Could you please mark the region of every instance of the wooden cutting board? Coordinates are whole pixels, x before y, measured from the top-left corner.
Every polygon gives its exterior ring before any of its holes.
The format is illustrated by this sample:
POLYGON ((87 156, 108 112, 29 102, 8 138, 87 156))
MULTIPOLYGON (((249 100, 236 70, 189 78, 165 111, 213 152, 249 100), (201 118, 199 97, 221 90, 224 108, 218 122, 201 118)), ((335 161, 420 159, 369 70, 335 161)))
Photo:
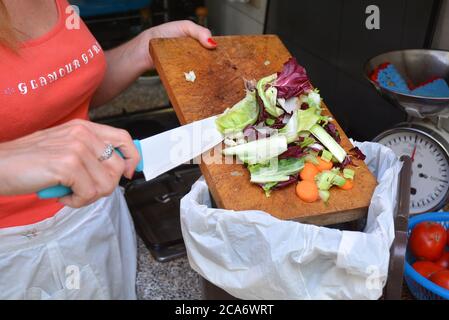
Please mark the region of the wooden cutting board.
MULTIPOLYGON (((156 67, 180 122, 184 124, 219 114, 245 96, 243 79, 258 79, 279 71, 291 55, 277 36, 271 35, 257 35, 255 36, 234 36, 214 37, 219 46, 214 50, 207 50, 196 41, 190 38, 155 39, 150 42, 150 52, 156 67), (194 71, 197 77, 194 83, 186 81, 184 72, 194 71)), ((221 208, 236 210, 246 210, 253 209, 262 210, 280 219, 292 220, 322 225, 334 224, 356 220, 365 216, 376 184, 376 180, 362 161, 357 160, 355 187, 350 192, 332 188, 328 205, 320 201, 310 204, 301 201, 295 194, 295 185, 272 192, 271 197, 267 198, 261 188, 249 182, 249 174, 242 164, 201 164, 200 166, 217 206, 221 208)), ((347 151, 353 147, 339 125, 336 124, 342 136, 342 146, 347 151)), ((330 114, 325 105, 324 113, 330 114)))

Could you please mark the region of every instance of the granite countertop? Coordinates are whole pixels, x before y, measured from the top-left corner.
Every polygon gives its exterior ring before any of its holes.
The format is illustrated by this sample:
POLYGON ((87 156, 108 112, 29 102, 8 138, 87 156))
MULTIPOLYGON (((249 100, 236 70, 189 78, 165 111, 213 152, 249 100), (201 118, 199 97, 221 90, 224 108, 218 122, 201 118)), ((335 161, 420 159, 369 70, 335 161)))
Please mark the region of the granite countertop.
POLYGON ((89 114, 91 120, 95 120, 128 114, 137 112, 141 112, 169 106, 169 100, 166 92, 158 76, 154 76, 150 77, 140 77, 127 89, 114 99, 102 106, 91 110, 89 114))
POLYGON ((140 238, 138 238, 138 254, 137 277, 136 281, 137 295, 139 300, 197 300, 202 299, 200 276, 190 267, 187 257, 183 257, 170 261, 161 263, 155 260, 140 238))

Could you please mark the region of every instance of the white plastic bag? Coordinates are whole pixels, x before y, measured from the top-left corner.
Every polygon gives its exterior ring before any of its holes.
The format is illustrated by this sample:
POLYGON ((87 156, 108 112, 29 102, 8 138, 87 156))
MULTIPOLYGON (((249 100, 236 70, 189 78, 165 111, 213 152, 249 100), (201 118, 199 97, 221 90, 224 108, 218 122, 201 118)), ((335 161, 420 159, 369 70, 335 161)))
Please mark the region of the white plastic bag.
POLYGON ((351 232, 280 220, 262 211, 234 211, 211 208, 211 203, 208 188, 203 178, 194 184, 190 193, 181 200, 181 221, 182 231, 191 267, 207 280, 236 297, 242 299, 376 299, 380 297, 387 278, 389 259, 389 249, 394 238, 393 214, 395 209, 399 174, 401 169, 401 163, 390 149, 375 143, 355 143, 367 157, 366 162, 370 169, 377 178, 378 184, 372 199, 364 232, 351 232))

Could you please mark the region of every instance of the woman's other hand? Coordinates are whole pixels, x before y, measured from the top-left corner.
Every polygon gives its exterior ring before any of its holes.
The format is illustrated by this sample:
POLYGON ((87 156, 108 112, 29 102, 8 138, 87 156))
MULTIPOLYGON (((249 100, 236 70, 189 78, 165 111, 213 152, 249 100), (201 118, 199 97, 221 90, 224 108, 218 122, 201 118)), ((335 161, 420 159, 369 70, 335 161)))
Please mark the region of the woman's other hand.
POLYGON ((142 55, 146 58, 147 68, 150 69, 154 67, 153 61, 149 53, 149 49, 148 44, 151 39, 160 38, 190 37, 199 41, 201 45, 208 49, 212 49, 216 48, 217 44, 212 38, 210 30, 186 19, 181 21, 176 21, 163 24, 149 29, 143 32, 140 36, 142 43, 141 45, 142 55))
POLYGON ((62 204, 76 208, 88 205, 100 198, 111 194, 118 184, 122 175, 131 178, 140 159, 139 154, 128 132, 123 130, 82 120, 74 120, 65 124, 45 130, 37 132, 25 137, 12 141, 0 144, 0 195, 13 195, 34 193, 44 188, 60 184, 71 188, 74 194, 58 199, 62 204), (111 158, 103 161, 98 160, 109 143, 120 150, 126 159, 122 159, 115 151, 111 158))

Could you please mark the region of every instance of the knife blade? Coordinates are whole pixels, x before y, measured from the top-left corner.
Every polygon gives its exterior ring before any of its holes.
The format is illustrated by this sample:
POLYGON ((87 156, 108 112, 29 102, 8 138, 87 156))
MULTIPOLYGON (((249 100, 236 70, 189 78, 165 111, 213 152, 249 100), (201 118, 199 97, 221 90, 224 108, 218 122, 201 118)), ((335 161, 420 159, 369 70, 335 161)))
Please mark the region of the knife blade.
MULTIPOLYGON (((135 172, 143 172, 146 180, 150 180, 172 169, 197 157, 203 153, 211 149, 223 141, 223 136, 216 128, 215 119, 216 121, 217 115, 203 120, 196 121, 186 125, 170 130, 161 133, 142 140, 133 140, 140 154, 141 158, 135 172)), ((59 198, 71 194, 72 190, 68 186, 58 185, 43 189, 37 192, 38 197, 41 199, 59 198)), ((119 155, 123 157, 120 151, 116 149, 119 155)))

